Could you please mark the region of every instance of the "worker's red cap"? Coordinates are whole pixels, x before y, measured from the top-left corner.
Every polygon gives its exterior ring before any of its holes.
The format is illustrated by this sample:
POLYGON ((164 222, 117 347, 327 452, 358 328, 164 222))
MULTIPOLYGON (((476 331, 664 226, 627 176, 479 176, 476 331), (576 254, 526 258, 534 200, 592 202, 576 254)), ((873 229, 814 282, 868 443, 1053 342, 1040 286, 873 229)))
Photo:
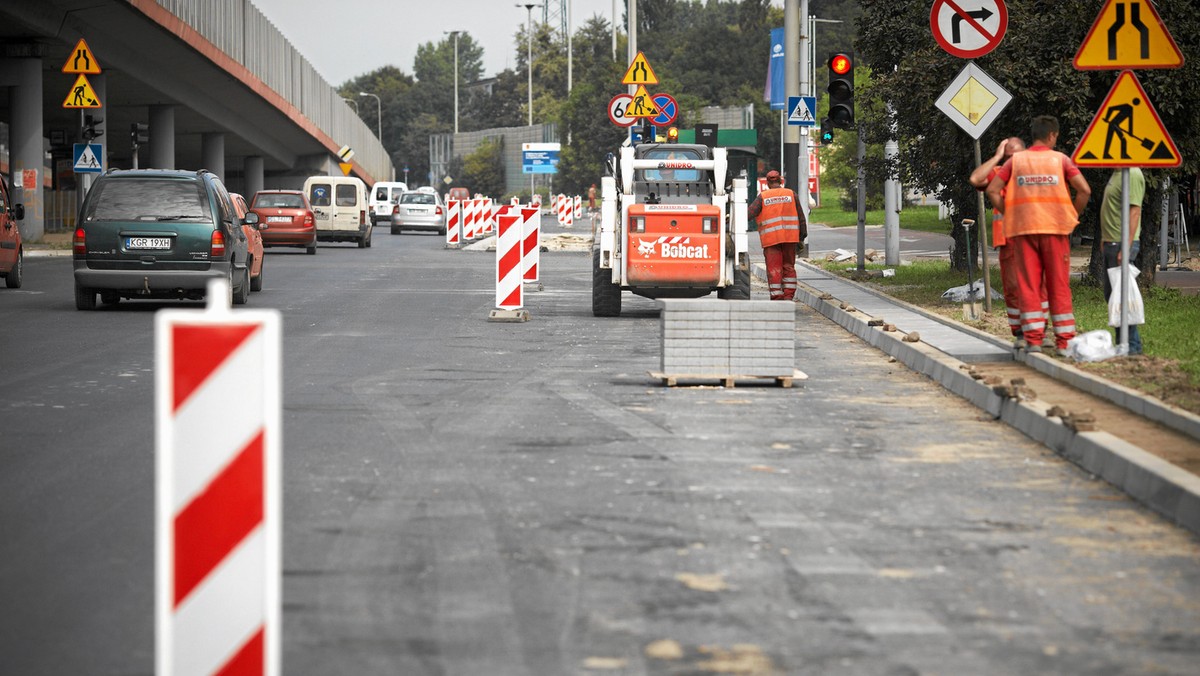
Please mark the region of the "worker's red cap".
POLYGON ((765 175, 765 179, 769 181, 774 180, 780 180, 781 176, 779 172, 775 170, 771 170, 765 175))

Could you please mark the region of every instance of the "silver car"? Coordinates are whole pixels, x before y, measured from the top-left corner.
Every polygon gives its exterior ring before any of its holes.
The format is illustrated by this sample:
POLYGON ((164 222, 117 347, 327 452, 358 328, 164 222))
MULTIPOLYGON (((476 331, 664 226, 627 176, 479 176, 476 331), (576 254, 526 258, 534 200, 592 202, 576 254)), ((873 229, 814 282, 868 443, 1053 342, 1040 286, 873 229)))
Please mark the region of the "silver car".
POLYGON ((419 190, 402 193, 392 211, 391 234, 398 234, 403 230, 422 230, 433 231, 445 236, 447 225, 447 210, 441 198, 436 192, 419 190))

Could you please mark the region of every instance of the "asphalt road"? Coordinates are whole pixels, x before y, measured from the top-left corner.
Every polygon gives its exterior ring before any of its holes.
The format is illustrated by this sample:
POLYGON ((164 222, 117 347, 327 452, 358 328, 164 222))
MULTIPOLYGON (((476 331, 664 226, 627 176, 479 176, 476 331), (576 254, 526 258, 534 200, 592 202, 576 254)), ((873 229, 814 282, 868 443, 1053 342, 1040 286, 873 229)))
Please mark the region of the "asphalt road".
MULTIPOLYGON (((284 317, 284 674, 489 674, 656 673, 921 674, 1144 673, 1193 674, 1200 659, 1200 544, 1193 538, 806 309, 797 307, 797 366, 812 377, 792 390, 772 386, 663 388, 645 374, 659 367, 659 324, 653 302, 627 295, 620 319, 591 317, 589 255, 561 252, 542 256, 543 291, 527 294, 528 324, 489 323, 493 254, 448 250, 432 235, 391 236, 380 229, 372 249, 322 245, 318 255, 270 251, 263 293, 251 295, 251 307, 278 307, 284 317)), ((153 313, 161 303, 127 303, 88 314, 74 311, 69 258, 29 258, 24 289, 0 291, 0 674, 150 674, 153 669, 153 313)))

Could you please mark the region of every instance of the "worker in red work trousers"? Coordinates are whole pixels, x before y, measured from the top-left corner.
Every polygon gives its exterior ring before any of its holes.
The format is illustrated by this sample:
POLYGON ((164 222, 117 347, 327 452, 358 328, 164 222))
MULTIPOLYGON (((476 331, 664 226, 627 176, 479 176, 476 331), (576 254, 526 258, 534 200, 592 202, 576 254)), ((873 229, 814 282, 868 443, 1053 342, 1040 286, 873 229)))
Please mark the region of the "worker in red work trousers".
POLYGON ((795 262, 798 245, 807 239, 807 223, 794 192, 782 186, 782 179, 779 171, 771 170, 766 174, 767 190, 761 192, 749 206, 748 217, 757 220, 759 237, 763 247, 766 264, 770 300, 794 300, 797 284, 795 262))
MULTIPOLYGON (((993 208, 992 231, 993 247, 997 250, 1008 323, 1014 339, 1015 349, 1024 349, 1027 344, 1022 332, 1018 296, 1017 267, 1013 247, 1008 246, 1003 224, 1003 215, 993 208)), ((1004 163, 1015 153, 1026 149, 1024 142, 1018 137, 1009 137, 1000 143, 994 155, 976 168, 969 177, 969 183, 982 192, 995 176, 997 167, 1004 163)), ((1048 302, 1044 286, 1039 291, 1044 315, 1048 316, 1048 302)), ((1003 189, 1000 194, 1003 199, 1003 189)))
POLYGON ((1076 331, 1069 280, 1070 272, 1070 236, 1090 197, 1090 187, 1078 168, 1066 155, 1054 149, 1059 133, 1059 122, 1052 116, 1037 116, 1030 125, 1034 144, 1027 150, 1016 153, 999 168, 987 188, 987 194, 992 203, 1004 216, 1004 229, 1016 260, 1021 327, 1029 352, 1041 352, 1047 323, 1041 308, 1040 287, 1045 283, 1056 347, 1061 353, 1076 331), (1068 186, 1076 190, 1072 199, 1068 186))

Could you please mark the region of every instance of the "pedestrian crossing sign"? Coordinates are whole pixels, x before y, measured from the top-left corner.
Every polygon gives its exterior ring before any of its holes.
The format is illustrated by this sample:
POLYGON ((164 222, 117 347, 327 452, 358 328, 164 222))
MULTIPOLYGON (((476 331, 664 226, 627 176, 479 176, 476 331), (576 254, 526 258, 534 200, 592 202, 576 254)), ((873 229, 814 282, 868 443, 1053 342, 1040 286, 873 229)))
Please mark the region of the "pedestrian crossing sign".
POLYGON ((102 144, 76 143, 73 147, 73 171, 76 173, 96 173, 98 174, 103 172, 103 148, 102 144))
POLYGON ((1082 138, 1072 157, 1077 166, 1091 168, 1118 168, 1135 167, 1162 168, 1177 167, 1182 164, 1182 157, 1134 73, 1128 70, 1122 71, 1082 138))
POLYGON ((816 106, 816 97, 798 97, 788 97, 788 109, 787 124, 794 126, 816 126, 815 112, 816 106))

